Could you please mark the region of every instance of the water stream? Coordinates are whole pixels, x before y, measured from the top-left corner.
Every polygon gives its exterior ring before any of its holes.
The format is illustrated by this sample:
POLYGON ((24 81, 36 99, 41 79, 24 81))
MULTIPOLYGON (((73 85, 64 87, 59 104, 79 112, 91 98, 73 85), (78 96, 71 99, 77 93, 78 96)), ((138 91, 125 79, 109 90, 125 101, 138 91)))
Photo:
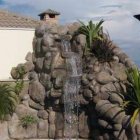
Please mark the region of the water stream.
POLYGON ((64 135, 66 139, 71 140, 74 136, 74 138, 78 139, 78 112, 79 104, 78 97, 80 86, 80 82, 82 73, 81 60, 80 56, 78 54, 71 51, 71 46, 69 41, 65 40, 63 40, 62 43, 62 50, 65 55, 69 57, 66 57, 66 63, 67 69, 66 67, 67 72, 67 76, 64 85, 64 117, 65 121, 64 128, 64 135))

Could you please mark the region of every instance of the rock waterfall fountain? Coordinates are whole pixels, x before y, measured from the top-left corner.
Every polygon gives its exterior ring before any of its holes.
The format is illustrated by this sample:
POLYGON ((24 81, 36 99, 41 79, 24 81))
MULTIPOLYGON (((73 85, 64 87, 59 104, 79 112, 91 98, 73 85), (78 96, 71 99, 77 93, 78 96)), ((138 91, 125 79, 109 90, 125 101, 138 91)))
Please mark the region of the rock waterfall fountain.
POLYGON ((73 136, 76 138, 78 138, 78 110, 79 104, 78 99, 78 95, 80 87, 80 78, 82 74, 81 60, 79 55, 71 51, 71 46, 69 42, 70 41, 64 40, 63 39, 62 44, 63 48, 62 49, 66 56, 68 56, 66 59, 66 64, 67 76, 65 80, 64 87, 64 117, 65 121, 64 128, 64 136, 69 139, 73 138, 71 137, 73 136))

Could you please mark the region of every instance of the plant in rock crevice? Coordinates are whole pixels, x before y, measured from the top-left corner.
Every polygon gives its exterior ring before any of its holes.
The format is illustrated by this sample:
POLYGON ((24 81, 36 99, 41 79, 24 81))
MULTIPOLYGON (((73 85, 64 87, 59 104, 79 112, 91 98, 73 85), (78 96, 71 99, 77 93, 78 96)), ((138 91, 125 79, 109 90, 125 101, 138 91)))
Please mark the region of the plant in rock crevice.
POLYGON ((109 34, 104 34, 103 32, 102 40, 98 40, 100 39, 94 41, 93 46, 93 52, 96 58, 98 58, 99 61, 103 62, 107 62, 111 61, 114 55, 113 50, 112 52, 113 48, 113 43, 110 38, 109 34))
POLYGON ((135 121, 137 118, 140 112, 140 72, 138 68, 136 67, 131 69, 130 68, 127 72, 128 80, 130 82, 127 95, 126 95, 124 103, 124 109, 126 110, 127 114, 131 115, 131 117, 130 122, 132 126, 134 125, 135 121))
POLYGON ((91 19, 88 23, 88 25, 84 24, 82 21, 78 21, 80 22, 82 26, 78 29, 78 33, 84 34, 86 37, 86 45, 84 49, 84 55, 85 55, 90 52, 92 51, 92 45, 94 41, 98 39, 98 40, 102 40, 102 35, 100 33, 102 29, 102 28, 101 24, 102 25, 104 21, 102 19, 99 23, 95 24, 93 23, 91 19))
POLYGON ((6 116, 10 114, 11 116, 12 114, 13 113, 18 102, 18 97, 13 91, 11 87, 7 84, 0 84, 0 120, 4 120, 6 116))
POLYGON ((15 83, 17 84, 13 87, 15 88, 13 89, 16 94, 19 94, 23 88, 24 84, 24 80, 22 79, 24 79, 25 71, 24 66, 21 66, 17 68, 16 71, 18 75, 18 78, 15 83))
POLYGON ((37 118, 32 115, 25 115, 27 116, 23 116, 20 120, 20 124, 24 127, 27 128, 29 126, 33 124, 36 124, 38 122, 37 118))

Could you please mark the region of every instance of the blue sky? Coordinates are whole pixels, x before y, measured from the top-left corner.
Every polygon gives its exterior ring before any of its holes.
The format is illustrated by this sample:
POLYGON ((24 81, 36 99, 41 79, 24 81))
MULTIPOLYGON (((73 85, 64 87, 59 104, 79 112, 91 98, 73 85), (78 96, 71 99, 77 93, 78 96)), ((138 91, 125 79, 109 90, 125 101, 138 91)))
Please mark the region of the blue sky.
POLYGON ((23 14, 31 17, 38 18, 37 15, 38 14, 43 11, 49 8, 53 9, 57 11, 61 12, 60 22, 64 24, 65 23, 76 21, 79 19, 83 21, 87 21, 93 19, 91 20, 97 21, 101 19, 105 19, 104 26, 105 31, 108 31, 110 35, 112 40, 120 46, 123 50, 129 54, 129 56, 133 58, 136 62, 140 64, 140 58, 138 58, 140 55, 140 23, 137 19, 133 18, 134 13, 135 14, 140 14, 140 0, 0 0, 0 8, 7 9, 11 11, 23 14))

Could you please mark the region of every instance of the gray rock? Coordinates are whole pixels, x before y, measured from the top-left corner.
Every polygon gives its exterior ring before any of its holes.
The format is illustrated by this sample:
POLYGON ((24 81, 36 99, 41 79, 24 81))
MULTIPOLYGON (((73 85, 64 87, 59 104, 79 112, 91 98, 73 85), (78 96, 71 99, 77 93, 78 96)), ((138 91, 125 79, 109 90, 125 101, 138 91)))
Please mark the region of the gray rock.
POLYGON ((12 68, 10 73, 13 79, 18 79, 19 78, 19 74, 17 73, 17 69, 18 68, 14 67, 12 68))
POLYGON ((113 129, 116 131, 120 131, 122 129, 122 125, 120 124, 114 124, 113 129))
POLYGON ((57 89, 61 89, 63 86, 64 79, 63 81, 64 77, 60 75, 61 76, 57 76, 54 82, 54 88, 57 89))
POLYGON ((36 81, 32 81, 34 82, 30 82, 29 87, 29 94, 32 100, 42 105, 44 105, 45 93, 45 89, 40 82, 36 81))
POLYGON ((101 100, 108 100, 109 96, 109 93, 105 92, 104 93, 100 92, 99 94, 98 92, 98 96, 99 96, 101 100))
POLYGON ((63 26, 61 25, 59 26, 58 27, 58 34, 62 35, 66 35, 68 31, 68 27, 67 26, 63 26))
POLYGON ((84 74, 82 77, 82 84, 84 85, 88 85, 89 83, 89 82, 84 74))
POLYGON ((32 62, 32 53, 30 52, 28 52, 25 58, 26 61, 28 61, 32 62))
POLYGON ((119 62, 119 57, 117 56, 113 56, 113 60, 116 62, 119 62))
POLYGON ((121 105, 123 102, 123 100, 119 95, 115 94, 111 94, 109 97, 109 99, 111 103, 121 105))
POLYGON ((35 69, 39 72, 41 72, 43 67, 44 57, 40 58, 37 58, 36 60, 35 69))
POLYGON ((92 92, 91 90, 87 89, 85 89, 83 93, 84 96, 90 99, 93 97, 92 92))
POLYGON ((115 80, 115 78, 108 73, 104 71, 103 71, 99 73, 98 72, 96 79, 100 84, 107 84, 111 82, 114 82, 115 80))
POLYGON ((137 123, 135 127, 136 131, 136 134, 139 135, 140 135, 140 123, 138 125, 137 123))
POLYGON ((55 124, 49 124, 48 132, 49 138, 54 139, 55 138, 55 134, 56 130, 55 124))
POLYGON ((114 54, 118 56, 118 55, 122 53, 122 52, 121 48, 117 47, 114 47, 114 49, 112 51, 114 54))
POLYGON ((48 112, 45 110, 39 110, 37 116, 38 114, 38 117, 43 119, 46 120, 48 119, 48 112))
POLYGON ((113 74, 118 80, 123 81, 127 80, 126 68, 120 63, 113 65, 112 63, 112 68, 113 74))
POLYGON ((43 37, 42 41, 42 45, 49 47, 54 45, 54 41, 53 36, 52 34, 46 33, 43 37))
POLYGON ((50 124, 55 124, 56 114, 57 113, 53 111, 52 108, 49 110, 49 119, 48 120, 50 124))
POLYGON ((79 96, 79 102, 81 105, 85 105, 89 104, 89 101, 88 101, 84 98, 82 94, 79 96))
POLYGON ((8 126, 7 122, 0 122, 0 140, 8 140, 9 136, 8 135, 8 126))
POLYGON ((19 118, 21 118, 27 115, 31 115, 35 117, 37 117, 37 111, 29 107, 22 104, 20 104, 16 107, 15 112, 19 118))
POLYGON ((30 61, 28 61, 24 63, 24 69, 26 73, 31 71, 34 70, 34 66, 35 67, 33 63, 30 61))
POLYGON ((42 38, 45 32, 46 24, 42 24, 40 27, 40 25, 36 28, 35 33, 36 37, 39 37, 40 38, 41 36, 42 38))
POLYGON ((35 43, 36 43, 34 47, 34 51, 37 56, 41 54, 42 52, 41 48, 42 44, 41 45, 42 39, 43 38, 37 38, 35 43))
POLYGON ((28 76, 28 79, 31 81, 29 82, 34 81, 38 81, 38 77, 37 73, 33 71, 34 72, 30 72, 28 76))
POLYGON ((52 92, 51 90, 50 96, 54 98, 58 98, 61 97, 62 93, 62 91, 60 90, 53 90, 52 92))
POLYGON ((89 136, 90 131, 88 125, 88 116, 84 113, 86 112, 82 112, 79 117, 79 136, 82 138, 88 138, 89 136))
POLYGON ((91 81, 95 78, 95 75, 93 74, 87 74, 87 78, 90 82, 91 81))
POLYGON ((37 136, 37 125, 35 124, 30 125, 26 128, 25 129, 22 125, 18 125, 20 124, 20 121, 18 120, 13 120, 9 122, 8 129, 10 138, 15 139, 23 139, 36 138, 37 136))
POLYGON ((76 41, 84 47, 86 43, 86 36, 82 34, 80 34, 76 37, 76 41))
POLYGON ((100 72, 101 69, 99 65, 94 65, 93 70, 95 72, 100 72))
POLYGON ((103 93, 107 92, 108 93, 114 93, 116 90, 115 85, 114 87, 113 83, 109 83, 107 84, 106 84, 102 86, 101 87, 101 92, 103 93))
POLYGON ((98 120, 99 125, 103 127, 105 129, 112 129, 112 125, 110 125, 107 121, 99 119, 98 120))
POLYGON ((68 33, 72 35, 76 32, 81 25, 79 22, 75 22, 73 23, 67 25, 67 26, 69 30, 68 33))
POLYGON ((47 120, 42 120, 40 119, 38 123, 38 127, 37 132, 38 138, 48 138, 48 125, 49 125, 47 120))
POLYGON ((129 58, 128 57, 125 53, 122 53, 118 55, 120 62, 125 63, 125 60, 129 58))
POLYGON ((44 108, 44 106, 40 105, 41 104, 34 102, 31 98, 29 101, 29 106, 34 109, 37 110, 43 110, 44 108))
POLYGON ((40 81, 43 86, 44 86, 47 91, 51 89, 52 88, 52 84, 50 75, 45 73, 41 73, 40 76, 40 81))
POLYGON ((99 114, 101 116, 105 115, 105 113, 109 110, 115 106, 112 104, 107 100, 99 100, 97 103, 95 108, 99 114))
POLYGON ((129 59, 125 61, 125 65, 129 68, 133 68, 137 65, 130 59, 129 59))

